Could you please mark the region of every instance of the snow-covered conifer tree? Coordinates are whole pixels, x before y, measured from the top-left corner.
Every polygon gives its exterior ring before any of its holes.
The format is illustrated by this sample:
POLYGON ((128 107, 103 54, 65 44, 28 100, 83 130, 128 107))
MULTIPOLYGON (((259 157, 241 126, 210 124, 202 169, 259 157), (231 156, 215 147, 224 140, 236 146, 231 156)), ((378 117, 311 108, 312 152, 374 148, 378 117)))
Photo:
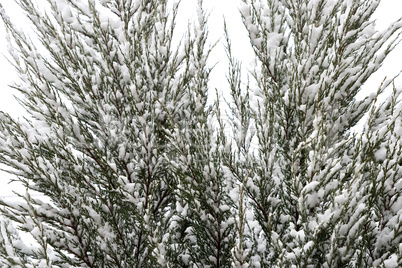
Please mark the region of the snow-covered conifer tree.
MULTIPOLYGON (((381 1, 365 0, 338 1, 246 0, 240 10, 256 57, 256 66, 251 73, 253 80, 242 90, 238 79, 240 70, 232 58, 231 65, 235 75, 230 76, 234 137, 232 145, 235 156, 228 154, 227 165, 249 199, 241 201, 254 212, 244 220, 249 226, 242 228, 242 240, 238 242, 245 254, 239 257, 244 263, 257 264, 263 267, 365 267, 382 265, 386 267, 397 267, 401 265, 401 202, 400 191, 401 178, 400 117, 399 92, 395 89, 391 97, 381 104, 376 103, 377 95, 392 83, 392 79, 385 80, 383 85, 365 85, 372 88, 381 86, 377 93, 360 100, 355 99, 369 77, 380 68, 385 57, 397 45, 402 22, 397 21, 384 31, 378 32, 371 17, 381 1), (356 133, 352 130, 369 110, 369 120, 362 133, 356 133)), ((246 217, 239 212, 239 219, 246 217)))
POLYGON ((2 223, 2 233, 0 262, 2 266, 37 267, 155 267, 173 257, 168 254, 178 239, 169 239, 172 220, 178 205, 175 189, 181 184, 169 162, 181 157, 169 142, 179 130, 189 127, 196 128, 195 121, 189 118, 203 119, 208 73, 206 66, 204 16, 201 6, 195 8, 199 15, 198 25, 187 35, 174 31, 179 3, 156 0, 128 1, 47 1, 49 6, 43 11, 31 1, 17 1, 34 26, 37 36, 36 42, 31 40, 2 9, 1 14, 14 46, 11 59, 20 76, 20 82, 12 86, 24 95, 21 101, 29 114, 26 119, 18 120, 4 113, 0 114, 0 162, 26 186, 27 192, 20 195, 25 202, 13 203, 2 200, 2 214, 18 225, 20 229, 32 235, 37 243, 33 249, 15 241, 16 234, 9 220, 2 223), (43 194, 49 199, 31 197, 32 190, 43 194))
POLYGON ((231 47, 230 25, 224 25, 228 63, 228 93, 222 90, 229 109, 224 112, 219 89, 215 104, 208 105, 208 98, 215 89, 209 89, 209 55, 214 46, 208 44, 207 19, 200 0, 196 15, 186 34, 175 30, 179 2, 162 0, 121 1, 117 0, 48 0, 46 9, 37 7, 32 0, 16 0, 35 28, 35 39, 22 31, 0 6, 0 13, 10 36, 12 47, 10 58, 20 77, 12 87, 23 95, 20 101, 29 114, 24 119, 16 119, 5 113, 0 113, 0 161, 27 189, 18 203, 0 199, 0 264, 4 267, 378 267, 402 267, 402 147, 401 142, 402 130, 400 92, 391 79, 385 79, 381 85, 367 85, 368 78, 380 68, 385 58, 398 42, 402 24, 399 20, 382 32, 377 31, 372 16, 380 0, 244 0, 240 12, 255 55, 255 68, 250 71, 247 83, 243 80, 243 69, 231 47), (365 85, 378 91, 360 100, 355 98, 365 85), (378 96, 392 85, 395 90, 381 103, 378 96), (29 246, 20 233, 30 234, 36 242, 29 246), (356 133, 354 126, 366 119, 362 131, 356 133), (232 126, 233 132, 227 136, 227 125, 232 126), (223 112, 228 114, 229 122, 224 120, 223 112))

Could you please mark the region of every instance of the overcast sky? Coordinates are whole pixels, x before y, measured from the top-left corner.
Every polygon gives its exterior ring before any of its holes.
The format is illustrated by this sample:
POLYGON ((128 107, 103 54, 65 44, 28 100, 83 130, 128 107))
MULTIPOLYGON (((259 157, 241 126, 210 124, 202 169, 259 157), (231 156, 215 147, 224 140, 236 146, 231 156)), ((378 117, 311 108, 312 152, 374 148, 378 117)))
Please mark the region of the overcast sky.
MULTIPOLYGON (((249 50, 247 37, 245 35, 237 9, 240 0, 204 0, 205 7, 211 10, 211 15, 209 21, 210 40, 217 40, 222 34, 222 19, 224 14, 230 30, 234 52, 240 58, 245 66, 249 65, 247 53, 249 50)), ((22 111, 12 96, 15 92, 6 85, 11 83, 16 77, 15 73, 5 59, 0 54, 0 110, 9 112, 16 115, 21 114, 22 111)), ((402 69, 402 43, 388 58, 380 71, 374 75, 364 89, 367 93, 370 89, 377 89, 384 76, 392 76, 402 69)), ((375 15, 377 22, 376 26, 382 29, 401 16, 402 4, 402 0, 381 0, 381 4, 375 15)), ((0 0, 0 2, 6 9, 12 20, 24 29, 29 29, 28 25, 16 8, 13 0, 0 0)), ((225 87, 225 81, 224 77, 226 68, 224 63, 218 63, 211 78, 211 89, 225 87)), ((0 22, 0 52, 7 55, 7 44, 3 25, 0 22)), ((195 0, 182 0, 182 14, 191 14, 194 9, 195 0)), ((11 187, 3 187, 6 183, 3 173, 0 173, 0 196, 11 196, 11 187)), ((212 56, 212 61, 220 62, 225 60, 225 55, 222 46, 218 46, 212 56)), ((187 20, 183 20, 178 23, 178 27, 186 28, 187 20)), ((397 84, 402 84, 400 79, 397 84)), ((39 2, 45 0, 37 0, 39 2)))

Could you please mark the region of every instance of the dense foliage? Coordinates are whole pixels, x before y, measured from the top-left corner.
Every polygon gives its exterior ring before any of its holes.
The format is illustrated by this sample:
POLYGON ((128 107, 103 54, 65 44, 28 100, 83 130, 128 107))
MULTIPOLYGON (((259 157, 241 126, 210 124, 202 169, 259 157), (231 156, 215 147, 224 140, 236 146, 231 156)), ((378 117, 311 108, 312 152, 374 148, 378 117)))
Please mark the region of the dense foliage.
POLYGON ((396 267, 402 266, 402 131, 400 91, 396 86, 385 101, 377 102, 378 97, 394 80, 388 78, 380 85, 367 85, 368 78, 380 68, 385 58, 398 42, 402 27, 400 20, 381 32, 376 30, 372 16, 380 0, 244 0, 239 9, 255 56, 255 64, 246 83, 244 72, 232 49, 228 26, 224 24, 228 67, 228 91, 221 89, 214 102, 210 101, 209 76, 213 65, 208 57, 213 47, 208 40, 207 17, 200 0, 195 18, 185 34, 175 31, 179 2, 162 0, 47 0, 47 8, 39 8, 32 0, 16 0, 35 28, 35 40, 21 30, 1 7, 0 12, 14 48, 9 56, 21 79, 12 86, 24 96, 19 100, 29 114, 25 119, 16 119, 5 113, 0 113, 0 161, 28 190, 20 195, 21 202, 0 200, 0 264, 4 267, 396 267), (377 93, 360 100, 356 98, 363 85, 378 88, 377 93), (21 232, 30 234, 36 243, 29 246, 20 236, 21 232), (363 131, 355 132, 354 128, 365 119, 363 131), (46 198, 32 197, 33 192, 42 193, 46 198))

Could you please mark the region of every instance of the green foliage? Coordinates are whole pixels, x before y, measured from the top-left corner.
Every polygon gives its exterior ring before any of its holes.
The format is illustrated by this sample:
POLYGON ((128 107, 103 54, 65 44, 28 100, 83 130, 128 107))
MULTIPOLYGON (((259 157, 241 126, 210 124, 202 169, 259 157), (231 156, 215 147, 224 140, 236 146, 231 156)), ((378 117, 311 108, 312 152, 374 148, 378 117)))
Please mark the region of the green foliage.
POLYGON ((229 109, 223 110, 218 92, 214 103, 209 105, 210 54, 214 45, 208 46, 207 17, 199 0, 196 19, 185 35, 176 31, 175 26, 179 3, 161 0, 118 1, 114 0, 48 0, 48 8, 42 11, 30 0, 17 0, 34 27, 37 40, 33 41, 10 20, 2 8, 0 13, 14 46, 10 58, 21 79, 12 87, 24 96, 20 101, 28 113, 27 119, 19 120, 0 112, 0 161, 27 189, 18 202, 1 201, 0 264, 4 267, 370 267, 401 267, 402 209, 402 130, 400 92, 396 87, 384 102, 377 99, 394 80, 385 80, 376 93, 361 100, 355 98, 370 76, 380 68, 385 58, 398 42, 402 24, 399 20, 382 32, 377 31, 371 18, 379 3, 374 0, 338 1, 244 0, 239 10, 255 56, 255 65, 246 84, 243 79, 243 69, 232 49, 228 26, 224 25, 228 66, 227 80, 229 91, 223 96, 229 109), (30 234, 36 243, 28 246, 18 233, 30 234), (365 114, 368 118, 361 132, 354 130, 365 114), (42 193, 46 198, 33 198, 32 192, 42 193), (227 112, 229 120, 223 120, 222 112, 227 112), (227 135, 228 125, 233 133, 227 135))

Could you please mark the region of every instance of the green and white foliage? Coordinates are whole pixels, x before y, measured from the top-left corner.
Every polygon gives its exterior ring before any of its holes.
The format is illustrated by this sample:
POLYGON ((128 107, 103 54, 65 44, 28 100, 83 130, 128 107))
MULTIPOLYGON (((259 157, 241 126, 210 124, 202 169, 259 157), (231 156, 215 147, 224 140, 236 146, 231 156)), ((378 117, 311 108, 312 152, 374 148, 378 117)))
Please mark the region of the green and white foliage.
POLYGON ((179 2, 162 0, 48 0, 46 9, 37 7, 32 0, 16 0, 35 28, 35 39, 18 28, 1 7, 0 12, 12 44, 10 59, 21 78, 12 87, 24 96, 19 100, 28 113, 25 119, 16 119, 5 113, 0 113, 0 162, 28 189, 19 195, 21 201, 0 200, 0 263, 2 267, 395 267, 402 266, 402 143, 400 92, 394 85, 392 94, 381 103, 378 98, 394 80, 385 80, 376 93, 359 100, 355 97, 364 87, 379 87, 367 84, 368 78, 380 68, 385 58, 398 42, 402 27, 399 20, 382 32, 377 31, 372 16, 380 0, 244 0, 239 10, 255 55, 255 67, 248 73, 249 79, 245 84, 242 66, 232 49, 229 25, 224 25, 227 56, 229 60, 227 77, 229 92, 223 96, 229 107, 224 112, 218 95, 214 104, 208 98, 214 93, 208 85, 213 63, 208 58, 214 46, 208 42, 207 16, 200 0, 195 8, 196 14, 186 33, 176 31, 179 2), (353 131, 365 114, 368 118, 361 132, 353 131), (35 243, 27 245, 21 234, 30 234, 35 243), (234 132, 226 136, 227 126, 231 126, 234 132), (220 115, 228 112, 228 123, 220 115))
MULTIPOLYGON (((398 128, 400 122, 397 93, 379 108, 375 106, 376 93, 357 101, 356 95, 370 76, 380 68, 384 59, 397 43, 402 24, 399 20, 382 32, 378 32, 371 17, 380 2, 371 0, 341 1, 245 0, 240 10, 256 59, 255 69, 251 72, 253 80, 242 90, 236 73, 240 71, 235 62, 231 60, 232 75, 228 77, 231 85, 233 102, 231 107, 235 137, 232 144, 235 154, 227 157, 227 166, 243 187, 254 214, 249 221, 248 236, 243 238, 243 245, 248 247, 249 253, 243 256, 251 265, 265 267, 365 267, 375 265, 394 267, 401 265, 399 246, 401 237, 399 211, 400 176, 399 165, 400 149, 399 141, 401 133, 398 128), (362 135, 353 133, 353 129, 371 108, 369 122, 362 135), (250 142, 256 150, 250 150, 250 142), (383 158, 379 163, 378 154, 383 158)), ((391 79, 385 81, 378 94, 391 83, 391 79)))
MULTIPOLYGON (((13 87, 23 94, 21 102, 31 115, 25 120, 16 120, 2 112, 0 124, 1 162, 9 167, 9 172, 16 175, 27 188, 42 193, 51 199, 47 202, 22 195, 26 202, 21 204, 2 201, 2 214, 18 223, 22 230, 31 234, 40 247, 32 251, 20 248, 13 257, 28 267, 40 266, 57 267, 154 267, 165 262, 165 234, 169 233, 170 219, 176 211, 175 187, 179 183, 168 162, 175 157, 174 150, 168 141, 176 130, 175 126, 187 126, 188 120, 184 115, 201 117, 206 99, 206 83, 208 79, 203 48, 205 40, 203 12, 199 6, 200 26, 183 38, 183 33, 175 33, 175 27, 178 3, 154 0, 130 1, 48 1, 49 9, 44 13, 30 1, 20 0, 19 4, 34 25, 40 44, 33 42, 2 12, 2 17, 14 43, 12 59, 22 81, 13 87), (195 106, 186 100, 190 99, 202 106, 195 106)), ((2 265, 13 265, 5 259, 0 259, 2 265)), ((6 236, 15 234, 4 229, 6 236)), ((6 240, 2 246, 9 247, 6 240)))

